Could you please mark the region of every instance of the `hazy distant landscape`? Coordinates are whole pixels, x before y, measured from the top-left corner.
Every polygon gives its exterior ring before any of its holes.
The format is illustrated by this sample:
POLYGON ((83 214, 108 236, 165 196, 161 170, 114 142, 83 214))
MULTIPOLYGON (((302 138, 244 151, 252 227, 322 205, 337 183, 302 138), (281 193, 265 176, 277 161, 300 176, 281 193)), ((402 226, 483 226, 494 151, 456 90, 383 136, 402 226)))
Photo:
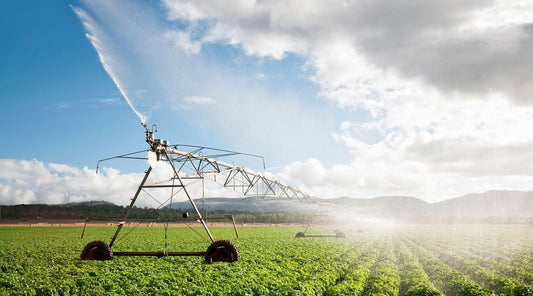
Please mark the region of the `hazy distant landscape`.
MULTIPOLYGON (((525 223, 529 224, 533 223, 533 192, 511 191, 488 191, 484 193, 471 194, 434 203, 428 203, 415 197, 395 196, 387 196, 371 198, 359 198, 343 197, 332 199, 318 199, 320 204, 311 204, 298 201, 261 199, 257 197, 231 198, 208 198, 194 200, 203 214, 206 210, 211 214, 223 213, 234 214, 240 214, 242 219, 251 221, 281 223, 287 221, 304 222, 309 220, 309 216, 319 216, 323 219, 312 219, 317 221, 337 223, 355 219, 355 223, 379 219, 402 223, 525 223), (299 218, 288 219, 280 213, 297 216, 299 218), (267 213, 277 214, 271 217, 267 213), (261 214, 263 218, 257 219, 261 214)), ((91 201, 89 202, 59 205, 18 205, 1 207, 1 217, 3 221, 17 219, 82 219, 86 217, 96 217, 117 218, 121 217, 125 207, 106 202, 91 201)), ((165 212, 172 211, 177 218, 185 211, 193 212, 188 201, 174 202, 170 208, 166 207, 165 212)), ((148 208, 136 208, 132 214, 133 218, 157 217, 157 210, 148 208)))

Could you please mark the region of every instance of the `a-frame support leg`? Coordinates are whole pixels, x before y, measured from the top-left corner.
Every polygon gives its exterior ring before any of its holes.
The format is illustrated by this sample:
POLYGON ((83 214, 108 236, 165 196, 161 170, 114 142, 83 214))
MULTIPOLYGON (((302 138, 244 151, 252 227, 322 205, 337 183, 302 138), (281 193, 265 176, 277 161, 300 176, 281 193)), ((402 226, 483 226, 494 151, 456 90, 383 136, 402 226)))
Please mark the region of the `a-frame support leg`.
POLYGON ((131 201, 131 202, 124 215, 122 219, 119 223, 116 231, 109 244, 109 247, 112 247, 118 235, 126 220, 129 215, 131 210, 137 199, 153 167, 149 167, 146 173, 134 196, 131 201))

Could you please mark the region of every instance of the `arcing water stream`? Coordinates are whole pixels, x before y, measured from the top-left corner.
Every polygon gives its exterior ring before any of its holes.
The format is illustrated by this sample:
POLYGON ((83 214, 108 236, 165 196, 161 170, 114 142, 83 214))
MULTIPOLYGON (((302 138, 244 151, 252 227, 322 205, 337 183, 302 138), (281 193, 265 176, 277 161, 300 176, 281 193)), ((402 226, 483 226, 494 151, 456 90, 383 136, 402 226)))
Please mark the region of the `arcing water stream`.
POLYGON ((115 74, 113 72, 111 67, 107 61, 108 58, 105 56, 102 50, 98 45, 98 40, 93 36, 87 34, 87 37, 91 42, 93 46, 97 52, 100 60, 105 70, 111 78, 128 104, 141 121, 142 124, 144 124, 146 120, 142 114, 136 110, 128 96, 125 90, 124 90, 115 74))
POLYGON ((86 12, 79 8, 71 6, 71 7, 82 22, 87 32, 86 36, 93 46, 97 53, 100 61, 103 66, 105 70, 113 81, 128 104, 141 121, 143 125, 146 121, 145 116, 136 110, 127 94, 125 90, 122 86, 118 78, 114 73, 111 66, 111 57, 105 54, 104 49, 100 40, 96 37, 97 33, 96 27, 93 20, 88 16, 86 12))

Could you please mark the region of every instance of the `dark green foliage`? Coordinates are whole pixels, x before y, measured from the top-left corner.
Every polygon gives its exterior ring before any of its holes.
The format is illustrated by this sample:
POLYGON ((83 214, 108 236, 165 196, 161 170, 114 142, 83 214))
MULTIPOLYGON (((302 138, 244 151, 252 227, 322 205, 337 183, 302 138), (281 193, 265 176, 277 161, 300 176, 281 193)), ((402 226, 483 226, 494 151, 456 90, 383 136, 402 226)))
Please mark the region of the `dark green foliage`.
POLYGON ((406 296, 441 296, 442 294, 434 289, 431 288, 427 286, 421 284, 419 285, 418 285, 409 290, 406 294, 406 296))
MULTIPOLYGON (((101 201, 94 202, 52 205, 39 204, 31 205, 23 205, 1 206, 1 217, 4 221, 9 220, 20 220, 16 222, 35 222, 46 221, 50 219, 103 219, 116 220, 121 219, 126 211, 126 207, 120 206, 106 202, 101 201)), ((326 216, 307 213, 289 213, 285 212, 265 213, 235 212, 231 211, 218 210, 216 211, 210 211, 208 215, 214 215, 233 214, 237 222, 242 223, 295 224, 309 223, 318 224, 327 223, 328 221, 326 216)), ((136 219, 140 220, 169 221, 181 220, 184 212, 194 213, 193 208, 179 209, 158 209, 133 207, 128 219, 132 220, 136 219)))

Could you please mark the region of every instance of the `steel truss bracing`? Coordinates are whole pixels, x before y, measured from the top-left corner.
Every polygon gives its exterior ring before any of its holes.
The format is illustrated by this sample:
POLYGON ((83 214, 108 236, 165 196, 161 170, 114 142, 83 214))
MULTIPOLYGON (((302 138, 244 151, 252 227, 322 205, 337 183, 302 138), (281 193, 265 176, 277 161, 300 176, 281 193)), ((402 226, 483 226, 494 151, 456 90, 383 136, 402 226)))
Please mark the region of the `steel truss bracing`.
MULTIPOLYGON (((248 169, 240 167, 212 158, 189 152, 179 151, 176 146, 173 147, 162 147, 159 153, 159 159, 172 163, 177 164, 179 174, 186 186, 196 183, 205 179, 212 180, 225 187, 229 188, 246 196, 256 196, 261 198, 276 199, 284 199, 299 200, 309 202, 315 202, 314 198, 294 187, 284 184, 279 181, 248 169)), ((175 177, 165 181, 172 182, 175 177)), ((154 185, 148 186, 169 186, 167 185, 154 185)))
POLYGON ((142 188, 163 188, 186 187, 206 180, 210 180, 235 191, 245 196, 253 196, 264 199, 280 199, 297 200, 305 202, 318 203, 315 198, 293 186, 287 185, 275 179, 260 173, 219 160, 218 157, 222 157, 238 155, 243 155, 262 158, 261 156, 205 147, 179 144, 175 145, 168 145, 167 141, 153 139, 153 132, 147 131, 147 141, 152 148, 105 159, 98 162, 97 169, 99 168, 100 162, 118 158, 150 160, 150 165, 155 167, 160 163, 164 162, 170 165, 174 172, 173 176, 168 178, 143 184, 142 188), (218 152, 217 154, 202 156, 203 151, 218 152), (180 147, 195 148, 192 152, 180 150, 180 147), (147 152, 149 156, 145 157, 147 152))

